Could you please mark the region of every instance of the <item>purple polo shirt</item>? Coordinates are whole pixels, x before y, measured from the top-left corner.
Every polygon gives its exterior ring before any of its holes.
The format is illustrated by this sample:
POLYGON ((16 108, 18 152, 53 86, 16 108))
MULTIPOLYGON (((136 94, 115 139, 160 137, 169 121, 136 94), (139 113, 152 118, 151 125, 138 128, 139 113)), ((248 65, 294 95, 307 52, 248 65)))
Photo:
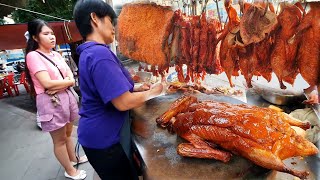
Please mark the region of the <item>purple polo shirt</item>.
POLYGON ((88 42, 83 44, 82 44, 77 48, 77 52, 80 56, 79 63, 79 80, 82 97, 81 102, 79 126, 78 127, 78 140, 81 145, 88 148, 102 149, 107 148, 114 144, 119 142, 120 138, 120 131, 123 124, 128 115, 128 111, 118 111, 110 101, 128 91, 133 91, 134 82, 133 82, 129 73, 110 49, 107 45, 101 44, 94 42, 88 42))

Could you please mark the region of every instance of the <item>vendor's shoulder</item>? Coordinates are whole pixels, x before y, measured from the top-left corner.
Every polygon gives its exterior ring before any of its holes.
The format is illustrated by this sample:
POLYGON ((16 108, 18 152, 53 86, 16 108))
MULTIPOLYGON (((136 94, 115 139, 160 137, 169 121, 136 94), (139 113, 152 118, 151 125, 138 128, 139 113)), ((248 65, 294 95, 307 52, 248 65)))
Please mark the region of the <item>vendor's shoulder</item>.
POLYGON ((99 54, 110 54, 109 49, 106 45, 98 44, 95 45, 88 48, 87 47, 87 51, 92 52, 99 54))
POLYGON ((98 45, 94 47, 94 50, 93 48, 87 52, 91 57, 93 59, 96 61, 105 60, 109 60, 114 61, 114 58, 108 47, 104 46, 101 45, 101 46, 98 45))

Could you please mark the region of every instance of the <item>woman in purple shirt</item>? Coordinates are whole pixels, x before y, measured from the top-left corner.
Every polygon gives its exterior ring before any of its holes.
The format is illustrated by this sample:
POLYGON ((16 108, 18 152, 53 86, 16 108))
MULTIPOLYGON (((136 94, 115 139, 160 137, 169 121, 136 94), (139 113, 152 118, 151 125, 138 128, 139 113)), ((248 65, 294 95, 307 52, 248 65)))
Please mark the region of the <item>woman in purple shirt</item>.
MULTIPOLYGON (((78 29, 85 42, 76 49, 80 57, 79 64, 80 86, 82 97, 81 108, 79 113, 81 117, 79 122, 78 133, 79 142, 82 146, 87 156, 89 161, 101 179, 137 179, 137 175, 132 169, 129 157, 125 154, 126 149, 120 143, 120 134, 124 125, 128 119, 128 114, 130 109, 140 106, 146 101, 161 93, 163 88, 162 84, 158 84, 152 88, 143 89, 135 89, 134 84, 129 73, 123 66, 115 54, 110 49, 107 45, 114 41, 115 29, 114 27, 117 17, 113 9, 107 4, 100 0, 79 0, 75 6, 74 11, 74 17, 78 29), (138 92, 137 91, 141 90, 145 91, 138 92)), ((129 135, 125 138, 130 139, 129 135)))

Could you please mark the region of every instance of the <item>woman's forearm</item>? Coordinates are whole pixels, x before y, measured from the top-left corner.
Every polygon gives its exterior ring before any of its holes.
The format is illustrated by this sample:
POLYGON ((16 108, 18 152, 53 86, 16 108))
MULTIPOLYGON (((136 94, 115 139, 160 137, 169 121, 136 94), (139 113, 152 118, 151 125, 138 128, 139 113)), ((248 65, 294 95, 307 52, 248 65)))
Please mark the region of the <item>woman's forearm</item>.
POLYGON ((60 90, 65 89, 69 87, 74 85, 74 81, 73 79, 69 80, 66 79, 62 80, 50 80, 46 82, 43 82, 43 85, 45 89, 50 90, 60 90))
POLYGON ((47 89, 47 90, 54 91, 59 91, 57 92, 62 91, 68 89, 68 87, 62 88, 58 88, 54 87, 54 88, 47 89))
POLYGON ((44 88, 48 90, 58 90, 62 89, 67 88, 74 85, 75 82, 74 79, 70 79, 56 80, 51 80, 51 79, 47 71, 41 71, 35 74, 36 77, 44 88))

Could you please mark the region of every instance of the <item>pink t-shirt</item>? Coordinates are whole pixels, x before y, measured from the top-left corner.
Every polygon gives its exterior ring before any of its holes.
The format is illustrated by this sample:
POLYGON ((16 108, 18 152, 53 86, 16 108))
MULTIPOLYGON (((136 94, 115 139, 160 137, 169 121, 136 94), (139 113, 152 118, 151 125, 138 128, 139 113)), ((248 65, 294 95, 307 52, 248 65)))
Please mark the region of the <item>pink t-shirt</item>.
MULTIPOLYGON (((45 88, 41 85, 40 81, 36 78, 35 74, 38 72, 42 71, 46 71, 48 72, 51 79, 52 80, 62 80, 63 78, 60 74, 59 70, 48 60, 39 54, 38 52, 32 51, 27 54, 26 58, 27 66, 30 72, 31 77, 34 84, 34 89, 35 87, 36 94, 40 94, 44 92, 45 92, 45 88)), ((49 55, 45 54, 48 58, 52 60, 58 67, 64 76, 65 78, 67 75, 67 71, 71 71, 69 67, 59 53, 52 51, 53 55, 49 55)))

